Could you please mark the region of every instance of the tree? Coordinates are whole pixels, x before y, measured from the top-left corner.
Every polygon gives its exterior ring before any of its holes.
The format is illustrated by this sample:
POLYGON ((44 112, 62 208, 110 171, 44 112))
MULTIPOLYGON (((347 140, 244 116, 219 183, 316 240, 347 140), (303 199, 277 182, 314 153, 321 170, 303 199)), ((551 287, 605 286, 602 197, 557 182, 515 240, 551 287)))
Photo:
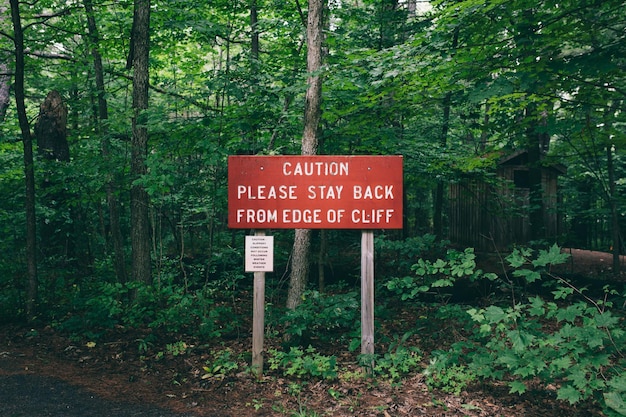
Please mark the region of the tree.
POLYGON ((150 231, 149 222, 149 196, 145 188, 140 181, 147 172, 146 162, 148 146, 148 121, 146 111, 148 107, 149 65, 150 0, 134 0, 134 12, 129 59, 133 68, 133 107, 132 130, 131 174, 133 182, 131 186, 131 221, 132 227, 131 234, 133 274, 133 280, 150 284, 152 280, 151 273, 150 231))
MULTIPOLYGON (((97 93, 96 130, 102 137, 101 141, 102 155, 105 160, 110 161, 111 155, 108 122, 109 115, 108 106, 105 94, 104 71, 101 54, 99 48, 100 37, 96 22, 95 13, 93 7, 92 0, 84 0, 83 3, 86 14, 90 45, 93 60, 94 72, 97 93)), ((110 230, 115 260, 114 265, 118 282, 126 283, 126 266, 120 222, 119 203, 116 193, 116 186, 113 174, 108 174, 106 182, 106 192, 109 211, 110 230)))
POLYGON ((33 146, 28 118, 26 113, 24 77, 25 72, 24 45, 24 34, 21 20, 19 0, 10 0, 14 33, 13 37, 15 48, 15 79, 14 92, 17 111, 22 137, 24 157, 24 167, 26 194, 25 204, 26 224, 27 231, 26 236, 26 249, 28 289, 26 299, 26 314, 29 319, 33 319, 36 314, 36 305, 38 297, 37 252, 36 216, 35 211, 35 182, 34 169, 33 146))
MULTIPOLYGON (((324 4, 324 0, 309 0, 307 31, 307 68, 308 76, 305 100, 304 127, 301 151, 301 155, 317 155, 319 140, 319 128, 321 116, 322 78, 320 74, 322 63, 322 54, 323 34, 322 29, 324 4)), ((287 301, 287 307, 293 309, 299 305, 308 279, 309 261, 311 241, 311 229, 296 229, 292 253, 291 272, 287 301)))
MULTIPOLYGON (((5 51, 0 51, 0 122, 3 122, 5 118, 6 112, 10 102, 10 83, 11 77, 9 71, 8 58, 9 60, 9 53, 5 51)), ((3 6, 0 6, 0 24, 7 14, 5 14, 6 10, 3 6)))

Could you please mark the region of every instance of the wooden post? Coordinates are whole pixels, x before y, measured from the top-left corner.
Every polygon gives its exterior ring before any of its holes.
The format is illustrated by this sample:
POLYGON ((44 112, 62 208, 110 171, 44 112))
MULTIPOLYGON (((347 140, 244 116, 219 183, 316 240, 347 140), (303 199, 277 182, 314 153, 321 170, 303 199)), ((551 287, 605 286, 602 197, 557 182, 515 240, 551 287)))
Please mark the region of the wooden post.
MULTIPOLYGON (((252 347, 252 370, 259 379, 263 373, 263 356, 264 334, 264 318, 265 296, 265 272, 254 272, 253 305, 253 324, 252 347)), ((254 236, 265 236, 265 231, 257 230, 254 236)))
POLYGON ((374 235, 372 230, 363 230, 361 242, 361 324, 361 354, 374 354, 374 235))

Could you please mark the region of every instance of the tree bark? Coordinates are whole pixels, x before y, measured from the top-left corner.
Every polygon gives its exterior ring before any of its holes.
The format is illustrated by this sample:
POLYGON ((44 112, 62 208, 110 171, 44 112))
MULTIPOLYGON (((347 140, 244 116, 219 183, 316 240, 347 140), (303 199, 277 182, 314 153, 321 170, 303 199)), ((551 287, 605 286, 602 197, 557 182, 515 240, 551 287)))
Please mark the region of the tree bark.
MULTIPOLYGON (((304 126, 301 150, 301 155, 317 155, 319 140, 319 127, 321 116, 321 105, 322 79, 319 73, 322 65, 323 18, 324 0, 309 0, 307 31, 307 58, 308 84, 305 99, 304 126)), ((296 229, 292 253, 291 272, 286 307, 294 310, 300 303, 308 280, 311 239, 311 229, 296 229)))
POLYGON ((26 193, 25 203, 26 225, 26 241, 27 275, 28 282, 26 300, 26 311, 27 317, 30 321, 35 318, 38 293, 37 257, 36 236, 35 191, 34 162, 32 140, 25 105, 24 78, 25 69, 24 50, 24 37, 19 8, 19 0, 10 0, 13 27, 14 31, 15 59, 15 78, 14 91, 19 123, 22 135, 24 159, 24 166, 26 193))
POLYGON ((60 163, 68 163, 70 159, 70 150, 67 138, 67 123, 68 109, 58 91, 51 90, 41 105, 38 117, 34 127, 35 138, 37 143, 37 152, 40 157, 39 161, 43 166, 46 172, 39 186, 41 190, 39 204, 54 214, 43 219, 39 226, 39 255, 48 260, 57 259, 67 262, 76 258, 74 240, 76 236, 73 229, 74 221, 68 223, 60 213, 65 211, 75 220, 72 208, 66 204, 70 196, 69 190, 63 186, 53 172, 59 169, 60 163))
POLYGON ((147 119, 145 111, 148 107, 149 69, 149 44, 150 0, 135 0, 134 7, 132 42, 132 66, 134 70, 133 83, 133 107, 131 153, 131 177, 133 181, 131 188, 131 222, 132 270, 133 280, 149 284, 152 282, 151 273, 150 234, 149 219, 149 196, 143 185, 136 182, 148 172, 146 163, 148 144, 148 138, 147 119))
MULTIPOLYGON (((8 65, 5 61, 4 63, 5 57, 3 53, 0 57, 0 119, 0 123, 4 121, 6 114, 6 112, 10 102, 10 78, 8 65)), ((0 10, 0 14, 2 13, 0 10)))
MULTIPOLYGON (((105 97, 104 73, 101 55, 98 48, 100 38, 95 19, 95 14, 93 8, 92 0, 84 0, 83 2, 87 17, 87 22, 91 47, 91 51, 94 62, 94 68, 97 96, 97 113, 96 120, 97 130, 102 138, 101 142, 102 154, 105 161, 110 161, 111 157, 107 123, 108 117, 108 104, 105 97)), ((124 254, 123 241, 121 230, 119 210, 119 203, 116 194, 116 188, 113 174, 108 172, 108 177, 106 183, 106 193, 109 212, 109 216, 111 239, 113 244, 114 262, 114 266, 118 282, 122 283, 126 282, 126 262, 124 254)))
POLYGON ((615 172, 613 160, 613 144, 609 141, 606 146, 608 179, 608 198, 611 215, 612 245, 612 263, 613 275, 618 276, 621 268, 620 259, 620 251, 621 247, 620 236, 619 211, 618 213, 616 191, 615 172))
MULTIPOLYGON (((10 54, 8 50, 6 51, 0 51, 0 124, 4 121, 8 107, 10 103, 10 93, 11 75, 9 71, 9 64, 10 54)), ((8 27, 9 20, 8 19, 9 14, 7 13, 8 9, 8 5, 0 5, 0 26, 4 27, 4 23, 6 22, 8 27)))

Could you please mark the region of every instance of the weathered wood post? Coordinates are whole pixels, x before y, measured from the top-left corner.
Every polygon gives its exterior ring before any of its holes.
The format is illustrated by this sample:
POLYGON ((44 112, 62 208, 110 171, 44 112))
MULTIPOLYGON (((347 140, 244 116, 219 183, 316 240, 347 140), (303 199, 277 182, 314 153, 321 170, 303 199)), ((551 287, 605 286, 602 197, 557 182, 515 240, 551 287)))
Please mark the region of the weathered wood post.
MULTIPOLYGON (((258 378, 262 377, 264 361, 264 319, 265 297, 265 271, 254 271, 253 296, 253 325, 252 348, 252 371, 258 378)), ((261 237, 265 236, 265 230, 258 230, 254 232, 256 237, 261 237)))
POLYGON ((361 246, 361 320, 362 326, 361 333, 361 354, 374 355, 374 242, 373 231, 369 230, 362 231, 361 246))

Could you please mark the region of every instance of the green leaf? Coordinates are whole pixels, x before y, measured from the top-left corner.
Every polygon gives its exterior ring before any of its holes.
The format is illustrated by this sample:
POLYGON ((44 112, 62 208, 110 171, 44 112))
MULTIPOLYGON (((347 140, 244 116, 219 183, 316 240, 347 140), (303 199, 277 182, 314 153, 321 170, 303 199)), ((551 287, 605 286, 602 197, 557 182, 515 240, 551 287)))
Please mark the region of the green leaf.
POLYGON ((572 405, 577 403, 581 398, 581 393, 571 385, 563 385, 557 392, 557 399, 569 402, 572 405))
POLYGON ((620 320, 616 317, 612 316, 613 315, 609 312, 603 312, 605 313, 597 314, 594 318, 597 326, 600 327, 612 327, 616 325, 619 321, 620 320))
POLYGON ((538 257, 531 263, 536 267, 550 265, 556 265, 564 263, 570 255, 566 253, 562 253, 560 247, 555 244, 550 247, 548 251, 543 250, 539 251, 538 257))
POLYGON ((584 311, 586 305, 579 303, 578 304, 572 305, 558 311, 556 315, 558 321, 566 321, 570 323, 574 323, 577 319, 581 317, 581 316, 584 311))
POLYGON ((513 350, 517 352, 521 352, 530 346, 531 346, 535 338, 534 336, 526 332, 518 330, 510 331, 508 335, 512 343, 513 350))
POLYGON ((484 311, 484 315, 486 319, 489 323, 497 323, 505 319, 507 315, 503 309, 497 306, 488 306, 484 311))
POLYGON ((525 384, 523 382, 519 381, 512 381, 509 385, 510 389, 508 394, 512 394, 516 393, 521 395, 522 394, 526 392, 527 388, 525 384))
POLYGON ((607 406, 620 414, 626 416, 626 403, 620 393, 613 391, 609 392, 606 392, 603 394, 605 403, 607 406))
POLYGON ((430 285, 434 288, 449 287, 453 286, 454 282, 454 281, 448 278, 443 278, 435 281, 430 285))
POLYGON ((533 297, 529 299, 530 303, 529 313, 533 316, 543 316, 545 313, 545 307, 544 309, 545 302, 539 297, 533 297))
POLYGON ((562 356, 552 361, 551 366, 554 370, 562 370, 569 369, 571 366, 572 362, 569 356, 562 356))
POLYGON ((520 269, 513 271, 513 275, 517 277, 521 277, 525 279, 528 283, 532 283, 541 279, 541 274, 540 272, 527 269, 520 269))

